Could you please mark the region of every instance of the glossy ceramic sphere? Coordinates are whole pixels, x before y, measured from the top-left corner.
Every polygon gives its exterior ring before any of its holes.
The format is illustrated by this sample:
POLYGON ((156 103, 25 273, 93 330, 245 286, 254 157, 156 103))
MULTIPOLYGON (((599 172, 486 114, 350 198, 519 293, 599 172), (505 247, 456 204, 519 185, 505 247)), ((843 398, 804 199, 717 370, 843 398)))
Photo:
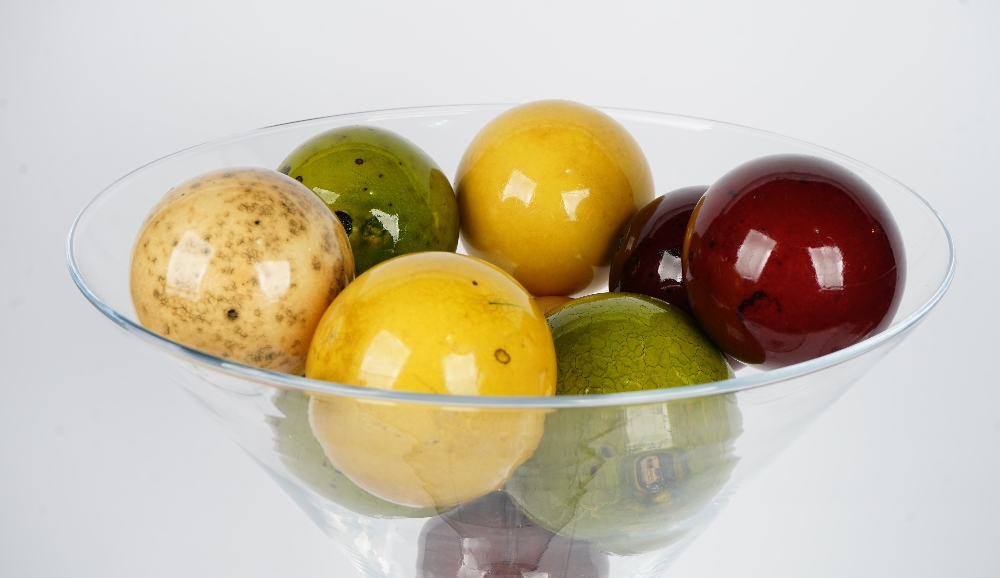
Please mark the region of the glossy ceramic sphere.
POLYGON ((649 164, 635 140, 617 121, 591 107, 565 101, 541 101, 515 107, 497 116, 478 133, 461 158, 455 181, 463 236, 470 253, 491 262, 509 272, 534 295, 567 295, 603 284, 620 229, 633 214, 652 199, 653 187, 649 164))
MULTIPOLYGON (((553 342, 543 315, 528 293, 502 270, 472 257, 442 252, 427 252, 401 256, 381 264, 360 275, 330 307, 317 328, 310 350, 306 373, 308 377, 373 388, 437 394, 551 396, 555 391, 556 365, 553 342)), ((314 396, 309 411, 314 433, 334 466, 367 491, 398 504, 419 507, 448 507, 469 501, 500 487, 515 467, 529 457, 541 434, 543 412, 496 409, 469 410, 436 406, 396 404, 328 396, 314 396)))
POLYGON ((654 298, 626 293, 601 293, 576 299, 552 311, 547 318, 554 339, 558 364, 557 395, 570 395, 613 393, 646 390, 724 380, 733 375, 722 353, 701 331, 690 317, 674 306, 654 298))
POLYGON ((257 367, 301 375, 313 331, 330 302, 354 276, 354 264, 344 230, 317 197, 299 183, 277 172, 259 168, 233 168, 202 174, 175 187, 151 210, 136 240, 131 259, 130 290, 138 318, 145 327, 179 343, 208 354, 257 367))
POLYGON ((424 578, 452 578, 466 576, 489 578, 521 578, 525 576, 544 576, 550 578, 603 578, 608 576, 610 566, 607 555, 591 550, 585 541, 569 539, 537 525, 519 511, 503 491, 492 493, 427 522, 419 537, 418 575, 424 578))
POLYGON ((358 274, 383 261, 398 255, 421 251, 454 251, 457 246, 459 227, 456 199, 451 184, 432 159, 412 142, 393 132, 372 126, 347 126, 326 131, 308 140, 293 151, 281 164, 281 171, 298 180, 319 196, 338 217, 347 231, 354 254, 358 274))
POLYGON ((681 255, 686 228, 696 204, 708 186, 694 186, 675 190, 655 199, 640 210, 628 223, 622 233, 616 250, 612 258, 609 277, 609 289, 614 292, 626 292, 647 295, 670 303, 691 314, 683 278, 681 255))
POLYGON ((719 494, 739 459, 734 451, 734 441, 743 433, 742 414, 733 395, 719 395, 644 405, 562 410, 547 415, 544 436, 532 458, 520 467, 505 487, 515 504, 536 523, 573 540, 587 540, 593 549, 623 556, 649 552, 677 542, 689 530, 691 517, 719 494))
POLYGON ((764 157, 744 163, 724 175, 709 188, 693 214, 682 257, 690 305, 703 328, 717 344, 737 359, 768 368, 789 365, 843 349, 888 326, 898 307, 905 278, 905 263, 899 231, 887 207, 871 187, 850 171, 828 160, 810 156, 789 154, 764 157))
POLYGON ((389 390, 462 395, 553 395, 555 382, 555 360, 553 344, 544 316, 532 298, 515 280, 495 266, 472 257, 444 252, 430 252, 405 255, 384 263, 359 276, 328 309, 315 332, 308 359, 307 377, 389 390))
POLYGON ((412 508, 398 505, 378 497, 363 489, 353 482, 330 462, 313 433, 308 418, 309 395, 295 391, 277 390, 272 400, 279 414, 266 416, 266 420, 273 433, 273 447, 282 463, 295 478, 319 496, 355 513, 376 518, 424 518, 438 515, 438 510, 430 508, 412 508))

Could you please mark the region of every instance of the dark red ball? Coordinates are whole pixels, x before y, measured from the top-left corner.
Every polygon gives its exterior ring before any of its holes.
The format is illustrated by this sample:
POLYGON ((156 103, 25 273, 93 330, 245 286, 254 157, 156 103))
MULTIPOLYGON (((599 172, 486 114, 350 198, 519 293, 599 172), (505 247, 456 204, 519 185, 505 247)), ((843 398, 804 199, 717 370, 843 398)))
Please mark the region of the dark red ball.
POLYGON ((702 328, 722 349, 743 362, 774 368, 804 361, 847 347, 888 326, 898 307, 905 281, 905 261, 900 233, 888 209, 876 192, 857 175, 831 161, 806 155, 783 154, 758 158, 734 168, 709 187, 693 213, 686 236, 683 253, 684 278, 691 307, 702 328))
POLYGON ((607 555, 591 550, 587 542, 560 536, 535 524, 517 509, 504 491, 497 491, 429 520, 422 530, 418 540, 419 556, 417 563, 417 576, 421 578, 460 578, 473 575, 485 578, 520 578, 526 575, 541 575, 553 578, 607 578, 610 564, 607 555))
POLYGON ((708 186, 692 186, 669 192, 655 199, 636 213, 623 230, 616 250, 611 260, 609 283, 609 291, 635 293, 654 297, 670 303, 691 314, 686 291, 683 282, 681 255, 687 225, 696 204, 708 186))

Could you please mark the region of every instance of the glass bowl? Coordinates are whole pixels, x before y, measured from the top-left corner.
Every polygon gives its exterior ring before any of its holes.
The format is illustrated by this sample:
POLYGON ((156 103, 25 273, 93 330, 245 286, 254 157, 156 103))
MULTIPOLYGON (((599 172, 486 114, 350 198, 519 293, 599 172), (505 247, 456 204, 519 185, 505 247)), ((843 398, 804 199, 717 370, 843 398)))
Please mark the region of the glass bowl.
MULTIPOLYGON (((159 351, 163 369, 207 408, 256 462, 284 488, 325 533, 341 547, 364 575, 375 577, 659 577, 689 542, 705 529, 738 490, 866 372, 911 333, 942 297, 954 275, 955 257, 950 234, 934 210, 904 185, 860 162, 804 142, 730 124, 659 113, 603 109, 629 130, 649 158, 657 192, 712 182, 732 167, 755 157, 777 153, 803 153, 831 159, 865 179, 889 205, 904 238, 907 277, 902 302, 890 327, 858 344, 810 361, 770 371, 742 368, 726 381, 644 392, 552 398, 442 396, 366 389, 262 370, 203 354, 150 332, 138 323, 129 294, 129 264, 133 243, 148 211, 171 187, 208 170, 239 166, 275 168, 289 152, 312 136, 334 127, 363 124, 398 132, 421 147, 451 176, 465 148, 482 126, 511 105, 478 105, 402 109, 341 115, 274 126, 196 146, 148 164, 114 182, 84 208, 69 233, 67 252, 71 276, 89 301, 128 334, 159 351), (440 509, 392 503, 357 485, 352 474, 335 469, 312 434, 307 413, 310 396, 319 393, 330 403, 377 415, 388 425, 426 419, 441 425, 440 435, 472 444, 462 455, 491 454, 490 436, 463 436, 463 428, 511 423, 543 433, 531 458, 511 473, 503 487, 458 507, 440 509)), ((404 455, 384 456, 362 436, 346 436, 335 443, 355 447, 402 480, 422 479, 420 465, 404 455)), ((456 457, 452 469, 476 468, 456 457)))

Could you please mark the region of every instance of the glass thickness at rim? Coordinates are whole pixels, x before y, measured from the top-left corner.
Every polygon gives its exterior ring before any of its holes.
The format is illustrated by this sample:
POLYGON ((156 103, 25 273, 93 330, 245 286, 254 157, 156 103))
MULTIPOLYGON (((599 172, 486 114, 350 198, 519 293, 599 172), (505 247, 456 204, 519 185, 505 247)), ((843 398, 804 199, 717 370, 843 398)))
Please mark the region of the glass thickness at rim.
POLYGON ((172 356, 231 376, 282 389, 385 401, 471 408, 518 408, 549 409, 575 407, 605 407, 651 403, 735 392, 776 383, 834 366, 878 348, 905 333, 923 319, 942 297, 953 279, 956 263, 954 245, 950 233, 938 214, 918 195, 907 187, 876 169, 833 151, 799 140, 729 123, 662 113, 598 107, 615 118, 677 127, 696 131, 723 128, 745 132, 811 148, 832 157, 861 166, 889 180, 909 194, 934 216, 948 244, 948 267, 934 294, 912 313, 881 332, 845 349, 809 361, 778 369, 733 378, 723 381, 658 390, 598 395, 543 397, 490 397, 429 394, 381 390, 323 381, 265 370, 223 360, 168 340, 136 323, 115 309, 94 292, 83 275, 76 256, 76 233, 84 216, 112 193, 118 184, 154 165, 229 142, 286 127, 333 120, 411 118, 452 115, 496 109, 497 114, 513 104, 496 104, 492 105, 458 105, 392 109, 334 115, 270 126, 214 140, 182 150, 142 166, 115 181, 88 203, 77 217, 69 231, 66 250, 70 274, 84 296, 111 320, 134 336, 172 356))

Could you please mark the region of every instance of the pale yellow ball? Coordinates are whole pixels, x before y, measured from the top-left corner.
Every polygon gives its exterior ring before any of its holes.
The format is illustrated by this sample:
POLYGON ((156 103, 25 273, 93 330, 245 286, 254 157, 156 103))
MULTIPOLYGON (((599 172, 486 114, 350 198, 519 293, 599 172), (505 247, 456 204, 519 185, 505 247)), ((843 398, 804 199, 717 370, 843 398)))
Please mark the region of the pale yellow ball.
POLYGON ((205 173, 174 188, 151 210, 135 243, 130 270, 130 292, 140 323, 150 330, 193 349, 228 360, 291 374, 303 374, 312 333, 330 302, 354 277, 353 257, 342 225, 317 196, 298 182, 272 170, 254 168, 234 168, 205 173))

